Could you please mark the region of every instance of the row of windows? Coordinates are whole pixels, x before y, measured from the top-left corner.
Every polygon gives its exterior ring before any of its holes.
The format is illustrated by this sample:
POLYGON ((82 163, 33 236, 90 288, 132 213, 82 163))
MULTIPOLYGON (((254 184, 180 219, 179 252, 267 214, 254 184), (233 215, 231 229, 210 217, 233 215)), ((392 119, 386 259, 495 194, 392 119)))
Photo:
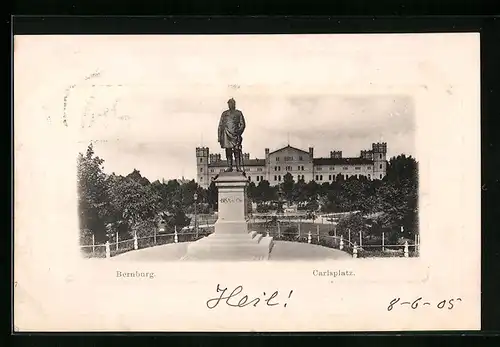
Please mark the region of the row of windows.
MULTIPOLYGON (((316 181, 323 181, 323 175, 316 175, 315 178, 316 181)), ((257 182, 265 180, 263 176, 255 176, 255 178, 257 182)), ((334 175, 328 175, 328 179, 329 181, 336 180, 336 176, 334 175)), ((274 181, 281 181, 281 175, 274 175, 274 181)), ((297 175, 297 180, 301 180, 300 179, 304 180, 304 175, 297 175)), ((359 178, 364 175, 355 174, 354 175, 350 175, 359 178)), ((252 181, 252 177, 250 176, 249 175, 248 180, 248 181, 252 181)), ((345 176, 346 179, 350 177, 347 173, 345 176)), ((366 175, 369 179, 371 178, 371 174, 366 175)), ((203 176, 201 176, 199 181, 203 181, 203 176)), ((380 174, 380 179, 382 179, 382 174, 380 174)), ((213 181, 214 177, 212 177, 213 181)))
MULTIPOLYGON (((294 157, 292 156, 285 156, 284 159, 284 161, 293 161, 294 159, 294 157)), ((303 160, 303 156, 298 156, 298 160, 301 161, 303 160)), ((275 157, 275 161, 278 162, 280 161, 280 157, 275 157)))
MULTIPOLYGON (((255 176, 257 182, 265 180, 264 179, 264 177, 262 176, 255 176)), ((252 178, 250 175, 248 178, 248 181, 251 181, 252 179, 252 178)))
MULTIPOLYGON (((353 176, 357 178, 359 178, 365 175, 356 174, 349 176, 347 173, 345 176, 346 179, 353 176)), ((323 175, 316 175, 315 178, 316 181, 323 181, 323 175)), ((336 177, 338 176, 332 175, 328 175, 328 179, 329 181, 336 180, 336 177)), ((368 179, 371 179, 371 174, 369 174, 367 175, 368 179)), ((379 176, 379 177, 381 180, 383 175, 381 173, 379 176)))
MULTIPOLYGON (((290 171, 292 171, 292 166, 287 166, 286 165, 285 170, 290 171)), ((276 171, 281 171, 281 167, 279 166, 275 166, 274 169, 276 171)), ((298 166, 298 171, 304 171, 304 166, 298 166)), ((356 172, 357 171, 361 171, 361 167, 355 167, 356 172)), ((316 170, 318 171, 322 171, 322 167, 317 167, 316 170)), ((347 170, 350 168, 344 165, 343 170, 347 170)), ((257 171, 261 172, 264 170, 261 168, 257 168, 257 171)), ((336 167, 330 167, 330 170, 334 171, 336 167)), ((380 169, 382 169, 384 164, 380 164, 380 169)), ((214 172, 216 170, 214 169, 210 169, 210 172, 214 172)), ((225 170, 220 168, 219 172, 223 172, 225 170)), ((203 168, 200 168, 200 172, 203 172, 203 168)), ((368 170, 371 170, 371 167, 368 167, 368 170)), ((247 170, 250 171, 250 169, 247 170)))
MULTIPOLYGON (((292 171, 293 169, 293 167, 291 166, 286 166, 285 169, 287 171, 292 171)), ((304 166, 298 166, 297 169, 297 171, 304 171, 304 166)), ((275 166, 274 169, 274 171, 281 171, 281 167, 279 166, 275 166)))

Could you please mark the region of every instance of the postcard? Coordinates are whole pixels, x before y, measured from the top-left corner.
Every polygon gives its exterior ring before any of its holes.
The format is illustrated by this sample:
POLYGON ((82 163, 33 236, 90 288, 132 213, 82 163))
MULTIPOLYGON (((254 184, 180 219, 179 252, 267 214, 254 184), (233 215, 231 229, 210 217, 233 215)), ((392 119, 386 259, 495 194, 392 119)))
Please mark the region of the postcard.
POLYGON ((14 42, 14 192, 14 331, 136 331, 342 332, 368 331, 479 330, 481 293, 480 136, 480 80, 479 33, 428 34, 234 35, 113 35, 16 36, 14 42))

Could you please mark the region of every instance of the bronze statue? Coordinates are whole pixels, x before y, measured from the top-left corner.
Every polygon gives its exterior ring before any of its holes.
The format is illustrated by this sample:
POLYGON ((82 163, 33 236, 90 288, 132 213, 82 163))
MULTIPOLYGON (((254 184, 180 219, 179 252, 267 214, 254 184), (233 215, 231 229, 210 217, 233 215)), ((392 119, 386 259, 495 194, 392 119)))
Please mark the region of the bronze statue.
POLYGON ((242 153, 242 135, 245 129, 246 125, 244 117, 241 111, 236 109, 236 104, 235 100, 231 98, 228 102, 229 109, 223 112, 220 119, 218 130, 218 142, 220 143, 221 147, 225 149, 228 168, 224 171, 229 172, 233 171, 233 154, 236 168, 236 171, 242 171, 243 158, 242 153))

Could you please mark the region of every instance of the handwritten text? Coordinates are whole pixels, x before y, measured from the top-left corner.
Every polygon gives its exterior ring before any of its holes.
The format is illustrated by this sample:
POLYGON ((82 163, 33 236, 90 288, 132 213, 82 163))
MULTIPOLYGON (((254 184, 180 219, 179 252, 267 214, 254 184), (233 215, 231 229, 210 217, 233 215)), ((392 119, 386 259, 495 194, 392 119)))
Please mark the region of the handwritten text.
MULTIPOLYGON (((267 295, 264 291, 262 297, 258 296, 250 300, 248 295, 239 296, 243 291, 243 287, 240 285, 233 289, 230 294, 226 294, 228 289, 226 288, 221 289, 220 283, 217 286, 217 293, 220 293, 220 295, 216 297, 210 299, 205 303, 209 309, 213 309, 219 305, 222 302, 229 306, 234 307, 242 307, 251 306, 256 307, 261 301, 265 302, 267 306, 276 306, 280 305, 278 300, 279 292, 275 290, 271 295, 267 295)), ((293 292, 292 289, 289 293, 288 298, 290 298, 293 292)), ((288 303, 284 303, 283 306, 286 307, 288 303)))

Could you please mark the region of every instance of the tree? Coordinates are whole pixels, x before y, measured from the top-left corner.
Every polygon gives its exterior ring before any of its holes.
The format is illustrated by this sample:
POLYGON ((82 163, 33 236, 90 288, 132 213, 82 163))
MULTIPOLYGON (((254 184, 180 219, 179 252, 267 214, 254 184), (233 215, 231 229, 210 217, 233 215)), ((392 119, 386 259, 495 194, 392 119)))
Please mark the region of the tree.
POLYGON ((272 201, 277 199, 277 190, 275 187, 271 187, 269 182, 266 180, 261 180, 257 186, 257 190, 256 194, 260 201, 272 201))
POLYGON ((130 173, 126 177, 131 179, 141 184, 146 186, 150 184, 150 181, 146 178, 141 175, 139 170, 135 169, 130 173))
POLYGON ((292 200, 299 203, 299 204, 306 201, 306 194, 305 196, 306 185, 305 181, 301 177, 294 186, 293 188, 292 195, 292 200))
POLYGON ((293 199, 293 192, 295 183, 293 179, 293 176, 288 172, 284 175, 283 179, 284 181, 281 187, 283 194, 287 201, 291 202, 293 199))
POLYGON ((337 225, 337 230, 341 232, 343 235, 347 235, 350 231, 351 238, 351 242, 359 244, 359 238, 360 232, 366 233, 367 229, 366 221, 362 214, 358 213, 354 213, 341 218, 337 225))
POLYGON ((319 190, 319 188, 318 184, 314 181, 309 181, 305 186, 304 193, 306 201, 316 201, 319 190))
POLYGON ((215 184, 215 182, 211 182, 211 183, 207 191, 207 201, 211 207, 215 210, 219 209, 218 208, 218 190, 215 184))
POLYGON ((249 199, 253 201, 256 201, 258 198, 258 190, 254 182, 253 181, 249 183, 247 187, 247 194, 249 199))
POLYGON ((405 180, 409 180, 414 182, 418 182, 418 163, 413 157, 409 156, 408 157, 404 154, 402 154, 397 156, 390 159, 388 163, 387 168, 385 179, 392 182, 399 183, 405 180))
POLYGON ((90 144, 85 154, 79 153, 77 160, 77 175, 78 201, 80 225, 80 229, 94 234, 96 241, 103 241, 106 237, 106 231, 105 227, 109 213, 109 199, 107 195, 108 191, 106 181, 106 175, 102 172, 104 160, 94 155, 93 144, 90 144))
POLYGON ((135 232, 142 235, 151 233, 158 220, 162 205, 160 196, 156 193, 155 188, 150 185, 146 186, 134 179, 129 177, 125 177, 116 181, 110 188, 110 194, 114 207, 115 211, 119 211, 121 215, 121 219, 127 223, 130 229, 129 230, 132 234, 135 232))

